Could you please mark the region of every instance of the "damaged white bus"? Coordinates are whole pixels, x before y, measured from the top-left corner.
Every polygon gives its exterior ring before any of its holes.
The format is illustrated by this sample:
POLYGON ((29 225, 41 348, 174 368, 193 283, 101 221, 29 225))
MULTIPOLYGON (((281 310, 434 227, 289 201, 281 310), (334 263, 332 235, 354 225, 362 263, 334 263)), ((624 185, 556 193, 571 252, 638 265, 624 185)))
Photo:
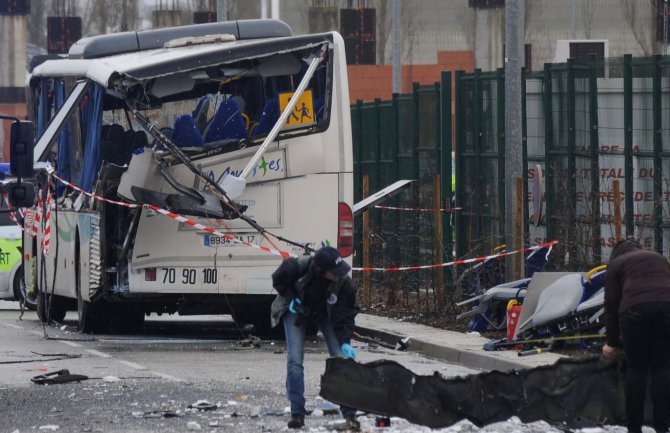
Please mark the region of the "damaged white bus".
POLYGON ((30 108, 35 122, 35 182, 43 197, 42 228, 25 231, 23 265, 26 290, 37 295, 38 311, 43 317, 61 321, 67 310, 77 310, 80 330, 86 333, 110 328, 138 329, 148 313, 231 314, 237 321, 268 329, 269 306, 274 296, 270 276, 284 255, 301 255, 324 245, 336 246, 345 258, 353 253, 353 163, 347 77, 344 44, 337 32, 293 37, 287 24, 274 20, 247 20, 86 37, 74 44, 66 58, 47 58, 33 68, 30 75, 30 108), (156 209, 172 212, 168 217, 156 209))

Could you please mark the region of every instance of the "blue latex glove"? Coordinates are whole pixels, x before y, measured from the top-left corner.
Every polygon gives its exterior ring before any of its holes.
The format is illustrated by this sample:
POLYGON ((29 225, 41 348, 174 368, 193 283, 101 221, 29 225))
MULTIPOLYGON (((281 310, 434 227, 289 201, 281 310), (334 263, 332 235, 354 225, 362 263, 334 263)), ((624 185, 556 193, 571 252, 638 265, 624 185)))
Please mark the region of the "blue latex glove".
POLYGON ((356 351, 351 345, 347 343, 343 343, 341 347, 341 349, 344 355, 348 358, 355 359, 356 355, 356 351))
POLYGON ((294 314, 298 314, 299 313, 301 309, 302 301, 298 298, 293 298, 290 303, 289 307, 289 311, 294 314))

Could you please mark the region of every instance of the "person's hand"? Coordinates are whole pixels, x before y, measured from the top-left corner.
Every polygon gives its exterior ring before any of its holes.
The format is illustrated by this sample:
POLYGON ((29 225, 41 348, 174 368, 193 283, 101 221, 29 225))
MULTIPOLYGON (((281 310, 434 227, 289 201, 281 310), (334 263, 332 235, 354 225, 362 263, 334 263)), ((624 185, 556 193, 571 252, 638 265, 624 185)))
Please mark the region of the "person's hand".
POLYGON ((293 298, 290 303, 289 307, 289 311, 294 314, 299 314, 299 313, 301 309, 302 301, 298 298, 293 298))
POLYGON ((614 358, 618 349, 618 348, 605 344, 602 348, 602 353, 605 358, 614 358))
POLYGON ((356 351, 351 345, 347 343, 343 343, 341 346, 341 349, 345 357, 353 359, 355 359, 356 355, 356 351))

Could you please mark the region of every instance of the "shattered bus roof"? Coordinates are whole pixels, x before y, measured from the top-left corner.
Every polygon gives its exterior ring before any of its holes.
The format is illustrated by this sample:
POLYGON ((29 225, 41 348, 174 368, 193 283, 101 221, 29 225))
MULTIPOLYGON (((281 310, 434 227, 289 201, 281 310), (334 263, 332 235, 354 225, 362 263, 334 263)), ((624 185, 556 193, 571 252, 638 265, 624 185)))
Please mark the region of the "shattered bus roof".
POLYGON ((116 75, 126 76, 139 81, 181 72, 187 72, 246 59, 261 58, 276 54, 311 49, 333 41, 332 33, 311 35, 265 39, 239 40, 198 45, 181 46, 173 48, 160 48, 93 59, 74 59, 48 60, 34 69, 31 77, 69 76, 78 77, 86 77, 107 87, 111 78, 116 75))

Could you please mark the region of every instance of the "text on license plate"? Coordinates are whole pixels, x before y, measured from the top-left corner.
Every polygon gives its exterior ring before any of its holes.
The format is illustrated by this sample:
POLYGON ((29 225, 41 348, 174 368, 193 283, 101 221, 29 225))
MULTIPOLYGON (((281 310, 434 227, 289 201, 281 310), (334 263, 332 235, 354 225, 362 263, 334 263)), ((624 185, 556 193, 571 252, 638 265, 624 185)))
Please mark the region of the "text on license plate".
MULTIPOLYGON (((210 247, 226 246, 227 247, 238 246, 242 246, 243 244, 222 236, 212 235, 204 235, 204 245, 210 247)), ((247 235, 234 235, 233 237, 239 241, 244 242, 251 244, 257 245, 257 235, 253 234, 247 235)))

